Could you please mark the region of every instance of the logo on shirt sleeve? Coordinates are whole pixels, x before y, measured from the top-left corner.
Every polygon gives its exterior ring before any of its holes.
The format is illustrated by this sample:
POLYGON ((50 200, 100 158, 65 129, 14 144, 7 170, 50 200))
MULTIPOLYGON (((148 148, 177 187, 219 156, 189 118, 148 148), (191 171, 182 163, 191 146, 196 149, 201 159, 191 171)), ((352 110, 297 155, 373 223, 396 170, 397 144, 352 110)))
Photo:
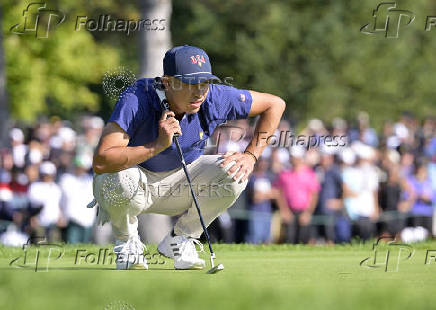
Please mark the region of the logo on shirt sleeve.
POLYGON ((240 94, 240 98, 238 99, 242 102, 245 102, 245 98, 246 99, 244 94, 240 94))

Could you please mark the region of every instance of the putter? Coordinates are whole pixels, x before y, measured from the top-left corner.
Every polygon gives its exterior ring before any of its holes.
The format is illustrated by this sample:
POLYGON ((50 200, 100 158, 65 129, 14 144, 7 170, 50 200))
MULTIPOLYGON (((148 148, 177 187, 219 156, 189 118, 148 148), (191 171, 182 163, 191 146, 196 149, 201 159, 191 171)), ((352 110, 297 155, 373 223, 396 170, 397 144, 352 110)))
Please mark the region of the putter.
MULTIPOLYGON (((214 261, 217 258, 213 250, 208 232, 204 222, 198 202, 192 187, 191 181, 184 158, 183 153, 178 140, 178 134, 174 134, 173 138, 173 142, 175 143, 181 163, 189 185, 190 189, 200 220, 203 230, 207 240, 210 253, 210 257, 211 269, 207 270, 207 274, 214 274, 224 269, 223 264, 219 264, 215 266, 214 261)), ((156 77, 154 81, 154 87, 159 97, 161 106, 164 111, 169 111, 169 104, 164 94, 164 87, 161 81, 160 77, 156 77)))

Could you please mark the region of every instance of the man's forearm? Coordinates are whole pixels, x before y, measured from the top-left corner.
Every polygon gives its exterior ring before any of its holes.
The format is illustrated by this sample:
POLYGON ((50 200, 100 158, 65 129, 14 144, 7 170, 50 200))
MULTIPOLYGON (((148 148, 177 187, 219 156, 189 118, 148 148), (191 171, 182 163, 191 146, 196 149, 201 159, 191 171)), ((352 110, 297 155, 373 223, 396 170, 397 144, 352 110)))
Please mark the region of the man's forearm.
POLYGON ((98 174, 105 173, 112 173, 127 169, 149 159, 164 150, 160 147, 155 141, 141 146, 128 146, 112 147, 99 154, 94 155, 94 162, 93 166, 94 172, 98 174))
POLYGON ((254 135, 252 139, 246 149, 248 151, 254 154, 258 159, 262 153, 264 149, 267 145, 268 137, 272 136, 279 124, 280 120, 285 108, 285 105, 277 104, 278 105, 273 105, 263 113, 260 116, 255 128, 254 135))

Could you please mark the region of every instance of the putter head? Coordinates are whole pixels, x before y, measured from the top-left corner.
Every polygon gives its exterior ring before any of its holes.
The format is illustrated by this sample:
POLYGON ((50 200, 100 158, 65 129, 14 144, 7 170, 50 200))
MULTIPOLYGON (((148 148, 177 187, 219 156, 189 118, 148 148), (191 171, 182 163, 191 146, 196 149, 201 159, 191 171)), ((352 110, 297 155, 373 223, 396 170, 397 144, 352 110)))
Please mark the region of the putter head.
POLYGON ((224 268, 223 264, 218 264, 218 265, 214 267, 207 271, 208 274, 214 274, 220 271, 224 270, 224 268))

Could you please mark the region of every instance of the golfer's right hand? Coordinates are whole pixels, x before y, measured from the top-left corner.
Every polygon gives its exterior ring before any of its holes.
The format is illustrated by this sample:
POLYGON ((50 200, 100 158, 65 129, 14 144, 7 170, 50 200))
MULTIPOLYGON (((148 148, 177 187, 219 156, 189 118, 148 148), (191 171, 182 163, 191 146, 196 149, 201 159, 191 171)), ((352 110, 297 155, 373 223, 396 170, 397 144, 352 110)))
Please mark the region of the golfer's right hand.
POLYGON ((164 111, 159 122, 159 132, 158 136, 157 143, 161 148, 165 149, 169 147, 172 143, 173 137, 175 133, 182 135, 181 128, 178 120, 173 116, 175 116, 174 112, 170 111, 164 111))

